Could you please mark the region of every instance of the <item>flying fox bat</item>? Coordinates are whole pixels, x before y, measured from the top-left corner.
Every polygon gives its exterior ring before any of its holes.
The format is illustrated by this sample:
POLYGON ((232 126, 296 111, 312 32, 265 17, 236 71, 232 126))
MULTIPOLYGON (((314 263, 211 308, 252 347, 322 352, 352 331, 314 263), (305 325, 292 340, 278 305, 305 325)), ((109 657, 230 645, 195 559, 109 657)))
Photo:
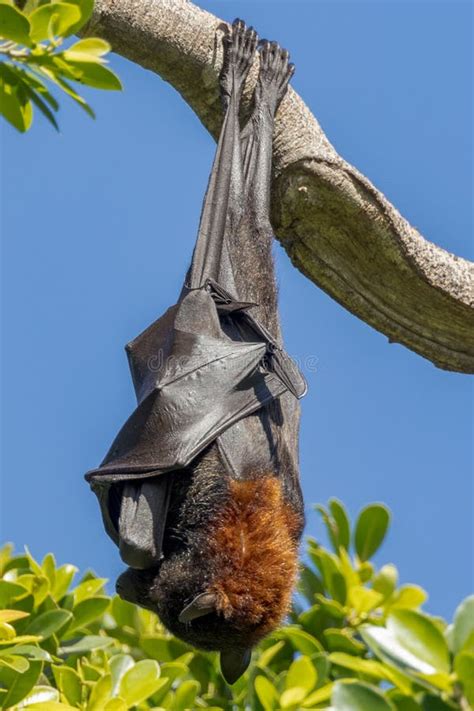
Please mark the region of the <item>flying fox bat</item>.
POLYGON ((177 303, 126 347, 138 405, 117 436, 100 467, 85 475, 100 502, 104 524, 129 569, 116 581, 119 596, 156 612, 169 631, 198 648, 220 651, 223 676, 232 684, 248 667, 251 647, 279 624, 288 610, 297 570, 298 547, 305 519, 298 473, 298 400, 307 391, 304 378, 282 348, 272 250, 272 230, 269 219, 274 116, 294 70, 287 53, 275 43, 259 42, 255 31, 237 19, 224 40, 224 66, 220 82, 225 115, 202 211, 198 237, 189 271, 177 303), (258 48, 260 68, 251 117, 242 128, 238 119, 242 89, 258 48))

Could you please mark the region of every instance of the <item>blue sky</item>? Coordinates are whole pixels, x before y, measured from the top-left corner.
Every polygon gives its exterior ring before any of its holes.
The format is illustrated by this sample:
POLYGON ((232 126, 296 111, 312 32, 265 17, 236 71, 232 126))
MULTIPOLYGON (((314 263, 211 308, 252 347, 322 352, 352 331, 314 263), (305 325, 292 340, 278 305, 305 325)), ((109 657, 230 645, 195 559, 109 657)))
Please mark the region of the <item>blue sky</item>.
MULTIPOLYGON (((103 532, 98 507, 83 478, 84 471, 98 464, 135 403, 123 346, 176 299, 191 253, 214 144, 186 103, 158 77, 114 55, 111 64, 124 81, 124 93, 86 92, 98 115, 95 123, 64 98, 60 114, 60 136, 39 118, 25 137, 2 125, 3 357, 3 395, 2 538, 28 545, 37 557, 52 549, 60 562, 70 561, 113 578, 123 569, 116 549, 103 532)), ((310 505, 337 495, 353 515, 368 501, 385 501, 393 511, 393 527, 377 561, 397 563, 403 582, 416 582, 430 591, 429 611, 450 617, 458 601, 473 590, 472 386, 468 377, 437 370, 431 363, 387 339, 345 311, 291 266, 285 252, 276 244, 282 316, 288 352, 299 358, 312 357, 317 369, 306 372, 310 390, 302 405, 301 472, 308 512, 307 533, 321 538, 323 530, 310 505)), ((461 256, 472 258, 472 6, 466 2, 387 2, 202 0, 199 5, 229 20, 241 15, 263 35, 288 47, 298 68, 293 84, 315 114, 338 151, 367 175, 426 237, 461 256)))

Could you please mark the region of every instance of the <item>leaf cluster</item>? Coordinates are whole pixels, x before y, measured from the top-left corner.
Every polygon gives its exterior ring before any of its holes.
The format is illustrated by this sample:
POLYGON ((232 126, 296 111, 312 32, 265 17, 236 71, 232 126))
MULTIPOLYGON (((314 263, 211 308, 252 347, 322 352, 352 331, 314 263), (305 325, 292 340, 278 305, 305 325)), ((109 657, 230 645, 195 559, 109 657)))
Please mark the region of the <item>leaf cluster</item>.
POLYGON ((342 503, 332 499, 327 507, 316 507, 326 523, 332 551, 309 538, 307 562, 302 566, 298 597, 286 626, 269 636, 255 651, 249 671, 230 689, 219 672, 217 654, 197 651, 168 633, 154 614, 106 593, 106 580, 89 571, 75 582, 78 571, 73 565, 58 566, 50 553, 39 564, 28 551, 15 556, 9 544, 0 551, 0 706, 5 709, 111 711, 154 709, 210 709, 272 711, 278 709, 323 709, 337 711, 467 711, 474 703, 474 595, 460 605, 451 626, 421 610, 427 594, 417 585, 399 585, 396 567, 390 563, 377 570, 370 560, 385 538, 391 516, 382 504, 370 504, 360 513, 353 528, 342 503))
POLYGON ((48 88, 51 84, 69 96, 93 118, 94 113, 86 101, 69 82, 75 82, 100 89, 119 90, 121 86, 119 79, 106 65, 105 55, 110 51, 110 45, 102 39, 92 37, 80 40, 64 49, 64 41, 87 23, 93 10, 93 0, 27 0, 21 9, 10 0, 0 0, 0 113, 20 132, 26 132, 31 126, 34 107, 58 130, 55 114, 60 106, 48 88))

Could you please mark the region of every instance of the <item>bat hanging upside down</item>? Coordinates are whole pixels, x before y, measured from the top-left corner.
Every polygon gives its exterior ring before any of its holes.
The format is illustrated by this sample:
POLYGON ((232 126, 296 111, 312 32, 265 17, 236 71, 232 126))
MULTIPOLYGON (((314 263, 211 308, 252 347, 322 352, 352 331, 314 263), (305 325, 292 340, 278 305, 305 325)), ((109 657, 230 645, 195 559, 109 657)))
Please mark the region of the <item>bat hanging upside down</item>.
POLYGON ((224 40, 224 66, 220 81, 225 115, 202 212, 199 233, 191 264, 178 302, 126 347, 139 405, 118 434, 101 466, 85 475, 100 502, 105 528, 120 549, 121 557, 130 568, 116 581, 119 596, 157 613, 166 627, 175 635, 198 648, 220 651, 222 673, 231 684, 247 669, 252 646, 279 625, 288 611, 297 572, 298 548, 304 524, 303 505, 298 472, 298 442, 299 402, 307 389, 302 374, 282 349, 272 251, 272 232, 269 215, 274 116, 293 72, 287 53, 275 43, 259 42, 255 31, 237 19, 224 40), (260 67, 251 116, 244 127, 240 127, 239 111, 242 89, 258 48, 260 67))

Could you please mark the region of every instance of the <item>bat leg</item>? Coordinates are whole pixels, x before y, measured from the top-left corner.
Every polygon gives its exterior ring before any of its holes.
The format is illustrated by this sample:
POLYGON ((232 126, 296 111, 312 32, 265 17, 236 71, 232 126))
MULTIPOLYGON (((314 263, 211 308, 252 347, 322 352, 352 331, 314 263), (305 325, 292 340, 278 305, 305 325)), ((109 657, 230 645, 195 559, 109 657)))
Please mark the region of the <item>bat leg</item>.
POLYGON ((253 61, 258 44, 259 39, 257 34, 253 27, 247 27, 244 21, 237 19, 233 23, 231 28, 224 40, 224 61, 220 79, 221 95, 224 108, 226 111, 234 88, 240 94, 253 61))
POLYGON ((122 560, 131 568, 143 570, 157 565, 161 557, 162 544, 170 490, 170 477, 164 475, 135 482, 129 480, 123 485, 118 522, 119 550, 122 560))

